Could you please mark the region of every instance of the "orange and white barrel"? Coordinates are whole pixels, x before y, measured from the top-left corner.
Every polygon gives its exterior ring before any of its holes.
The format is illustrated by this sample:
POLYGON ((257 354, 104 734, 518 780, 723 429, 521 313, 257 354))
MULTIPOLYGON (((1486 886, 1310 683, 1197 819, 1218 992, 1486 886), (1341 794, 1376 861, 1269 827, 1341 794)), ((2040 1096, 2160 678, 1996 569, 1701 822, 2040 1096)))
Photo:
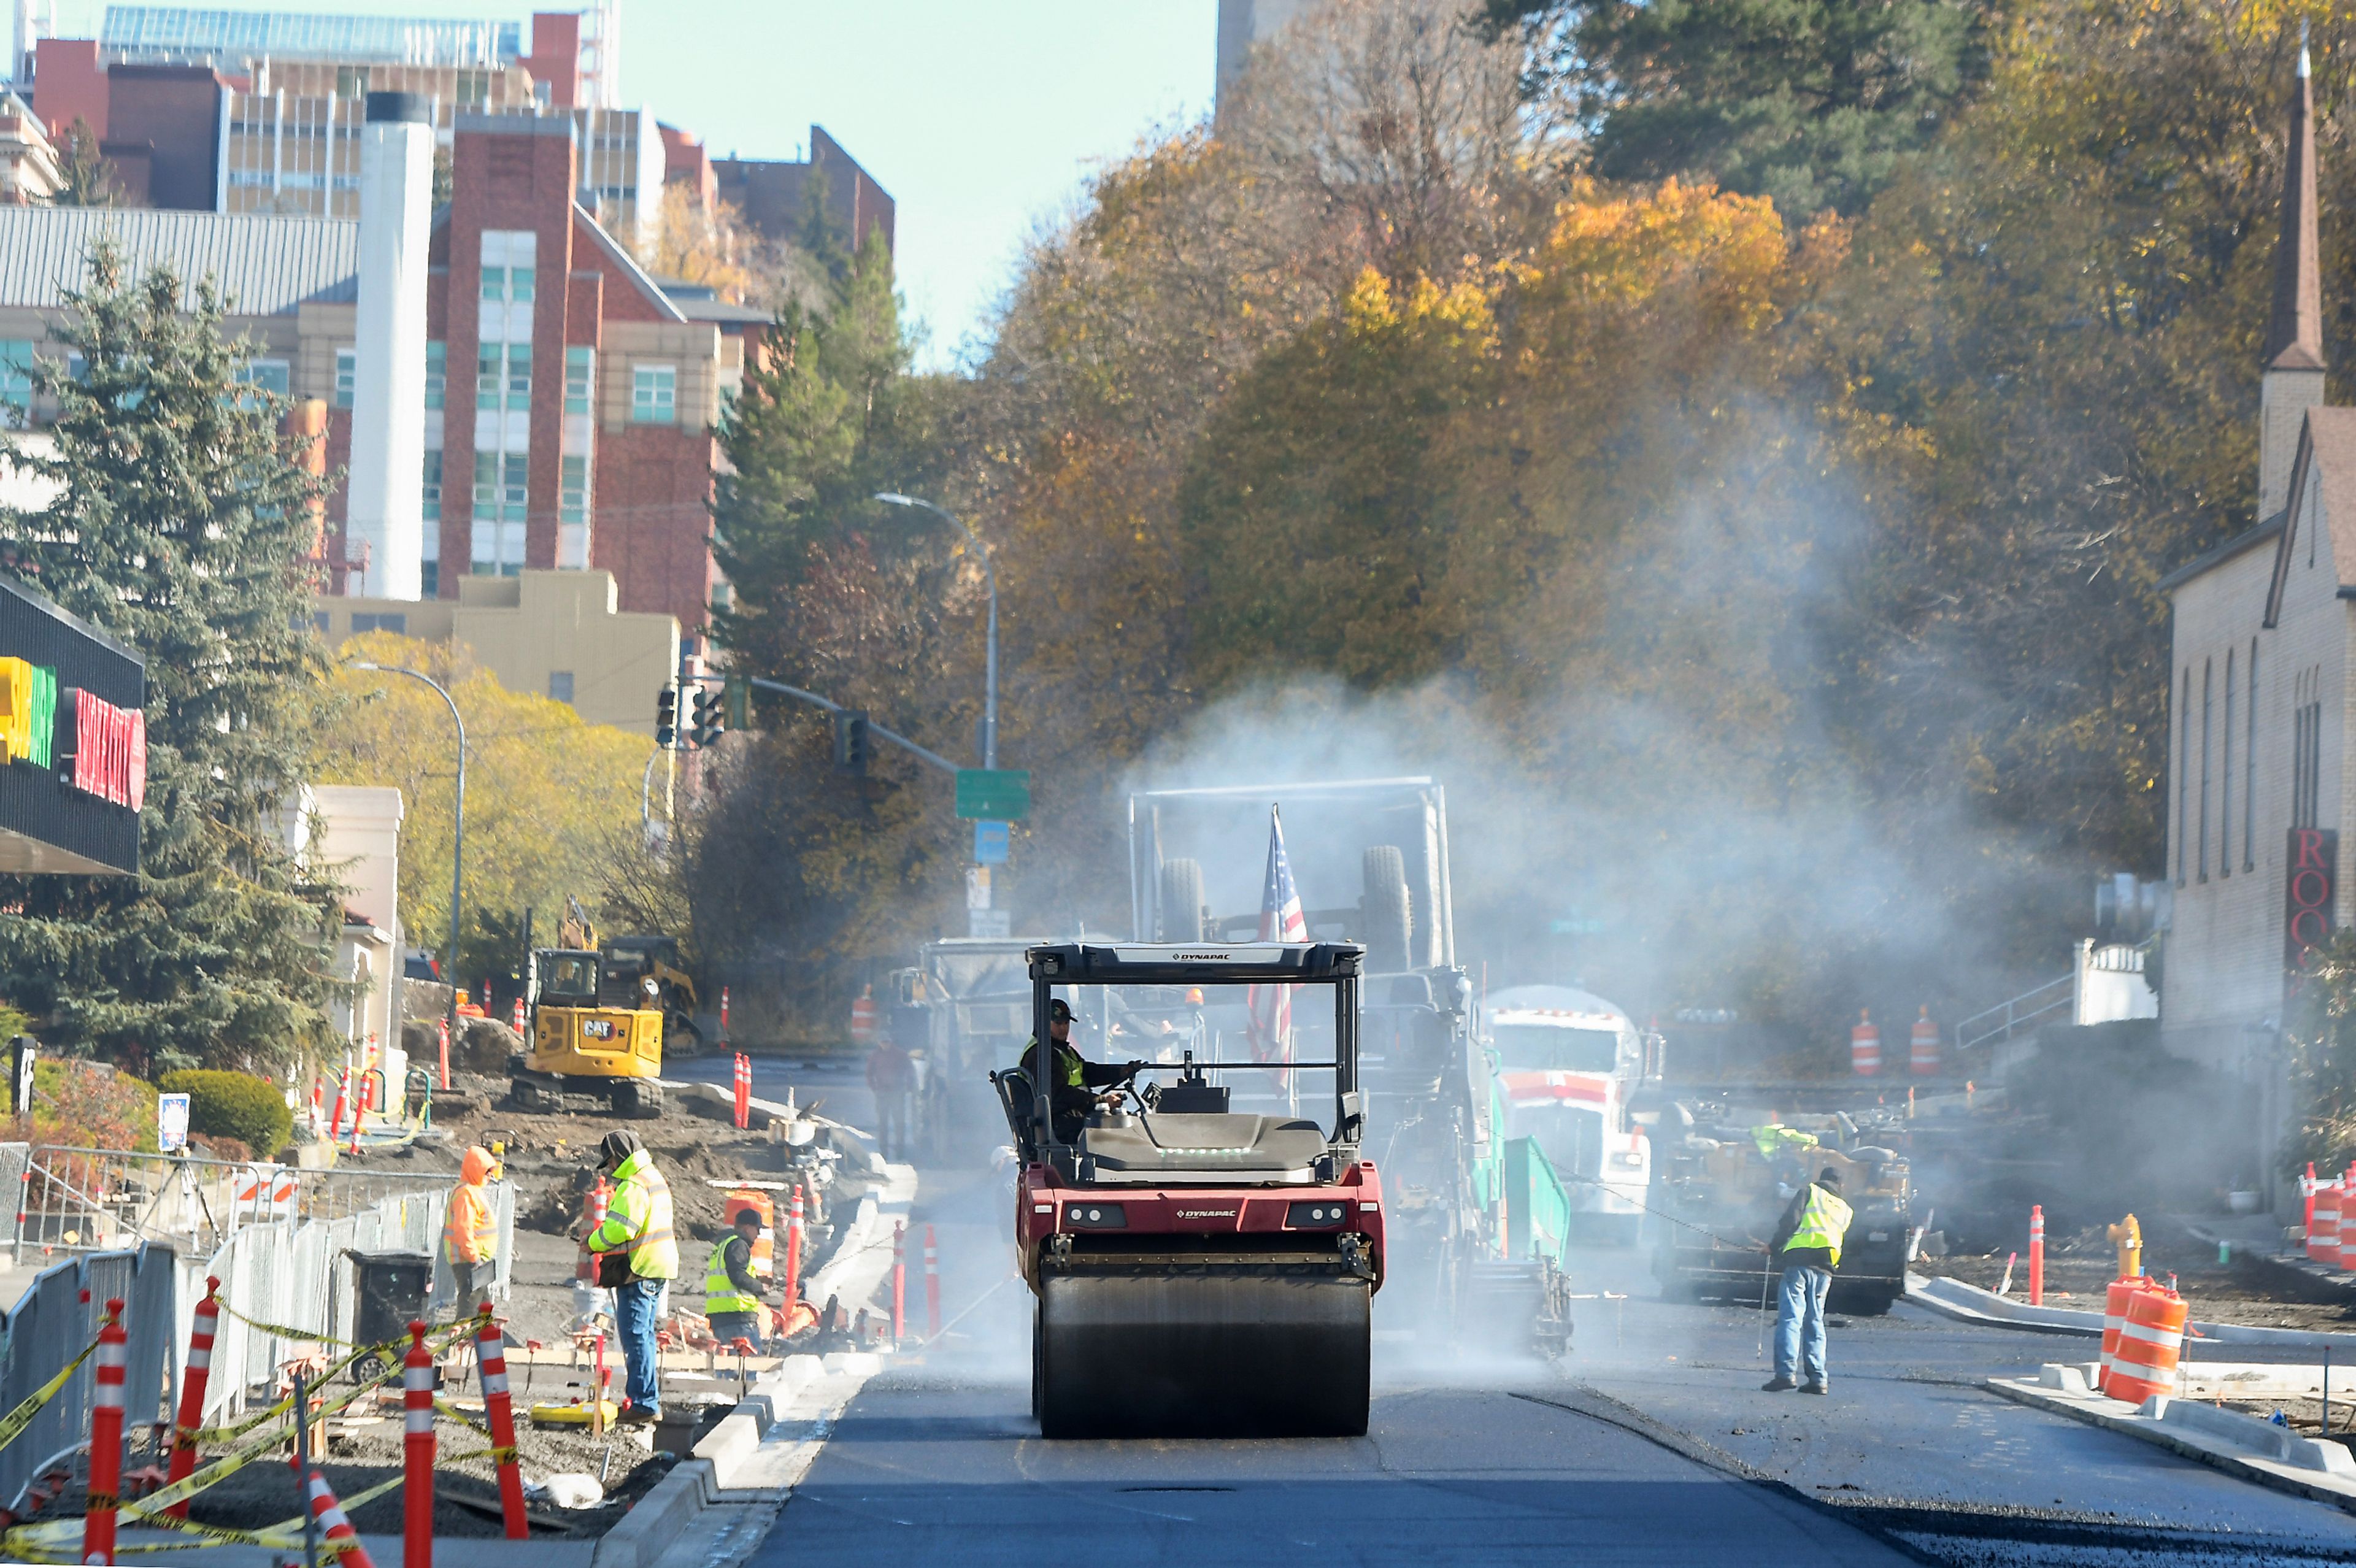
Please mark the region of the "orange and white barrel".
POLYGON ((873 1043, 877 1034, 878 1008, 872 996, 872 987, 862 988, 862 994, 853 1002, 851 1009, 851 1034, 854 1043, 863 1045, 873 1043))
POLYGON ((1911 1066, 1912 1074, 1919 1077, 1937 1075, 1941 1065, 1941 1037, 1938 1025, 1929 1019, 1926 1004, 1911 1029, 1911 1066))
POLYGON ((2131 1295, 2117 1341, 2115 1362, 2105 1392, 2113 1398, 2138 1405, 2154 1394, 2173 1393, 2178 1387, 2178 1366, 2188 1317, 2187 1305, 2178 1293, 2149 1284, 2131 1295))
POLYGON ((2107 1287, 2097 1384, 2097 1389, 2106 1392, 2116 1364, 2116 1351, 2120 1332, 2125 1323, 2128 1306, 2133 1296, 2151 1283, 2146 1278, 2138 1276, 2114 1280, 2107 1287))
POLYGON ((2340 1227, 2344 1187, 2340 1181, 2321 1184, 2313 1195, 2312 1219, 2308 1230, 2307 1249, 2309 1259, 2333 1268, 2342 1267, 2340 1227))
POLYGON ((1871 1022, 1868 1009, 1860 1009, 1860 1021, 1851 1030, 1851 1055, 1853 1072, 1858 1076, 1876 1076, 1879 1072, 1881 1063, 1879 1030, 1871 1022))

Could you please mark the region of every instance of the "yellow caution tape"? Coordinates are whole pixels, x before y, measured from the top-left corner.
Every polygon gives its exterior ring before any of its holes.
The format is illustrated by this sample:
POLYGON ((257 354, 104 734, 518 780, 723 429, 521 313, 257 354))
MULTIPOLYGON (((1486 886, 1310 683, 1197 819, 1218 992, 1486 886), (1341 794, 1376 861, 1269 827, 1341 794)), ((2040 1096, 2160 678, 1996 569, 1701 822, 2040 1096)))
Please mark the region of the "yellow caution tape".
POLYGON ((95 1350, 98 1343, 95 1339, 48 1381, 37 1389, 0 1421, 0 1449, 23 1433, 42 1407, 58 1394, 74 1372, 95 1350))
POLYGON ((490 1435, 487 1426, 437 1396, 434 1402, 434 1409, 439 1413, 486 1436, 490 1435))

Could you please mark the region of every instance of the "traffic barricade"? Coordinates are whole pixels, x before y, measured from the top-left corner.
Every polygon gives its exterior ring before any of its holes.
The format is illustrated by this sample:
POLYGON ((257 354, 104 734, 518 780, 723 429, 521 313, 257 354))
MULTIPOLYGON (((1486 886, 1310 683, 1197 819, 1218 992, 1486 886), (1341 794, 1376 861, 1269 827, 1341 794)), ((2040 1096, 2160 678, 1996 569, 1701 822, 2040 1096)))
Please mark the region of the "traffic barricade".
POLYGON ((2144 1280, 2129 1297, 2117 1339, 2115 1361, 2105 1392, 2113 1398, 2136 1405, 2154 1394, 2175 1392, 2188 1311, 2184 1299, 2175 1292, 2144 1280))
POLYGON ((2320 1184, 2313 1194, 2311 1217, 2307 1243, 2307 1253, 2310 1260, 2333 1268, 2341 1267, 2340 1223, 2343 1187, 2338 1180, 2320 1184))
POLYGON ((1860 1008, 1859 1023, 1853 1027, 1851 1033, 1851 1058, 1853 1072, 1858 1076, 1877 1076, 1880 1069, 1880 1036, 1878 1028, 1870 1021, 1869 1010, 1860 1008))

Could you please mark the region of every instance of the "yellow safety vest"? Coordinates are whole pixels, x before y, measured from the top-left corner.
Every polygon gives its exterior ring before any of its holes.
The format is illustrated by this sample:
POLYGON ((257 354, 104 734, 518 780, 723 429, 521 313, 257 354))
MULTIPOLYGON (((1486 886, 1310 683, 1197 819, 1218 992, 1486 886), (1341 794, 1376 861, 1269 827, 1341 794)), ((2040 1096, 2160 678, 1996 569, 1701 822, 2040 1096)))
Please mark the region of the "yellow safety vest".
POLYGON ((609 1253, 628 1248, 631 1273, 637 1277, 663 1280, 674 1279, 678 1273, 678 1253, 673 1232, 673 1206, 668 1185, 646 1151, 640 1150, 625 1159, 614 1173, 615 1185, 605 1221, 589 1236, 587 1246, 591 1252, 609 1253))
POLYGON ((726 1266, 728 1246, 738 1238, 733 1234, 723 1238, 712 1247, 708 1262, 704 1297, 706 1314, 758 1312, 761 1304, 756 1296, 740 1292, 726 1266))
POLYGON ((1826 1248, 1833 1267, 1838 1267, 1842 1241, 1851 1221, 1854 1211, 1842 1199, 1817 1184, 1810 1184, 1809 1200, 1792 1236, 1785 1244, 1785 1250, 1826 1248))
POLYGON ((496 1258, 498 1232, 498 1221, 487 1191, 480 1186, 463 1183, 455 1189, 448 1203, 443 1243, 444 1259, 454 1264, 491 1262, 496 1258))

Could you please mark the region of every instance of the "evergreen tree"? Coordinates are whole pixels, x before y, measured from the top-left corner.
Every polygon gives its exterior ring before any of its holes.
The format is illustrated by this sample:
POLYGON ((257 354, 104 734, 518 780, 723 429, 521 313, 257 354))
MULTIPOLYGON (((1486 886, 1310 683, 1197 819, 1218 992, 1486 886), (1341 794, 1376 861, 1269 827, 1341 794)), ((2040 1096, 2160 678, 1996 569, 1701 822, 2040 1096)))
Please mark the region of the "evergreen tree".
POLYGON ((82 361, 72 374, 61 357, 36 362, 36 391, 57 404, 56 455, 11 459, 62 489, 42 512, 0 511, 0 543, 33 584, 68 609, 146 656, 147 780, 139 876, 0 878, 0 994, 31 1014, 48 1043, 144 1069, 282 1061, 324 1029, 337 901, 332 892, 304 885, 279 834, 290 784, 304 778, 320 688, 319 647, 308 629, 307 572, 322 484, 302 469, 280 428, 285 400, 237 381, 243 347, 222 336, 223 303, 208 281, 190 294, 167 269, 127 281, 120 254, 102 242, 91 252, 90 286, 68 296, 74 313, 55 336, 82 361))
POLYGON ((49 199, 51 205, 68 207, 111 207, 116 203, 116 172, 111 161, 101 155, 98 137, 86 119, 77 115, 60 142, 60 181, 49 199))
POLYGON ((1485 0, 1484 21, 1494 30, 1519 25, 1534 44, 1535 81, 1565 90, 1590 133, 1594 171, 1604 177, 1647 180, 1705 172, 1728 189, 1772 197, 1786 215, 1804 216, 1830 208, 1853 216, 1887 182, 1900 156, 1926 145, 1987 72, 1990 26, 2005 0, 1485 0))

